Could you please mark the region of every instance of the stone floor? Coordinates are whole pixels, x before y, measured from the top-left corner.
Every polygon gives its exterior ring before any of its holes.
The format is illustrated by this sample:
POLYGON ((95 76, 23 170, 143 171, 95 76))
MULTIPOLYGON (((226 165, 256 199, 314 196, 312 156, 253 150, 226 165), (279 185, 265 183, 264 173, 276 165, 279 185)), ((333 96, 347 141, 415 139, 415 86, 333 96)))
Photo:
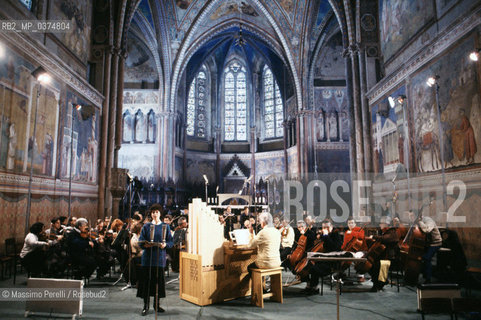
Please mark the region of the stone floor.
MULTIPOLYGON (((284 304, 266 301, 264 309, 251 306, 249 298, 242 298, 219 304, 203 307, 192 304, 179 298, 179 284, 177 280, 177 274, 171 272, 165 281, 171 281, 166 285, 167 297, 161 300, 161 306, 167 311, 162 314, 158 314, 158 318, 167 319, 322 319, 336 319, 336 289, 330 290, 329 284, 324 284, 324 295, 303 296, 300 292, 306 284, 299 284, 284 288, 284 304)), ((396 287, 385 286, 384 291, 374 293, 368 292, 372 284, 369 280, 361 284, 345 286, 340 298, 340 319, 421 319, 421 315, 416 312, 417 307, 416 292, 413 287, 401 287, 398 294, 396 287)), ((122 282, 114 286, 112 281, 104 281, 92 280, 87 288, 106 290, 107 297, 103 299, 84 299, 82 319, 150 319, 155 318, 152 308, 147 316, 141 317, 142 302, 136 295, 136 289, 120 290, 126 284, 122 282)), ((0 319, 23 319, 25 310, 25 301, 0 301, 0 319)), ((0 288, 26 288, 26 275, 18 275, 15 286, 12 279, 0 281, 0 288)), ((66 318, 59 315, 34 315, 33 319, 57 319, 66 318)), ((450 319, 449 315, 427 315, 425 319, 450 319)), ((293 278, 291 273, 283 273, 283 279, 293 278)))

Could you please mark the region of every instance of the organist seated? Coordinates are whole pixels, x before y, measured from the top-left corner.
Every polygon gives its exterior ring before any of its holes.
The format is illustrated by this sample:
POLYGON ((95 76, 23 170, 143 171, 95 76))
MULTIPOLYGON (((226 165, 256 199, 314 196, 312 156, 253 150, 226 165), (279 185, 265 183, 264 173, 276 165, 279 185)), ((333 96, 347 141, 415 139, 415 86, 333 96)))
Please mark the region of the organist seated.
POLYGON ((251 270, 257 268, 266 269, 280 267, 281 263, 279 250, 281 241, 281 236, 279 230, 274 227, 273 223, 273 219, 270 213, 266 212, 262 212, 258 217, 260 225, 262 229, 255 237, 253 228, 250 228, 252 238, 249 244, 249 246, 253 248, 257 247, 257 260, 248 266, 249 274, 251 270))

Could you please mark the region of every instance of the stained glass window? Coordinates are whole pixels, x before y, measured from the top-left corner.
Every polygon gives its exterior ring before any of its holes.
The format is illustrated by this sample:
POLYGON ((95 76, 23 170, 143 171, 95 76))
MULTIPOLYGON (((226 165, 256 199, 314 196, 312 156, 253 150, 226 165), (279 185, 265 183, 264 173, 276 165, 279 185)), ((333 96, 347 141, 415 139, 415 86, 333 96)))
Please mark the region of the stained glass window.
POLYGON ((206 111, 208 91, 207 82, 207 70, 205 66, 203 66, 191 83, 187 100, 187 127, 186 131, 188 136, 200 138, 206 138, 207 122, 207 115, 206 111))
POLYGON ((264 97, 264 115, 265 139, 283 137, 283 129, 282 125, 283 119, 283 105, 282 98, 280 92, 279 87, 273 76, 272 72, 266 64, 263 71, 264 97))
POLYGON ((237 61, 233 61, 224 71, 225 90, 224 95, 224 111, 225 129, 224 133, 226 141, 247 141, 247 96, 246 73, 246 69, 237 61))

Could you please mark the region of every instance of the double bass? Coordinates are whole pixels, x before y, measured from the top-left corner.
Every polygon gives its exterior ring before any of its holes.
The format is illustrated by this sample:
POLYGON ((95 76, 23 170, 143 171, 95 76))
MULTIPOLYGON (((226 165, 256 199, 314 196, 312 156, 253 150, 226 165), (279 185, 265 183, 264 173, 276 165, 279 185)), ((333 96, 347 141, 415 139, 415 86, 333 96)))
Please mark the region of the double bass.
POLYGON ((422 217, 422 212, 425 206, 431 205, 432 201, 424 205, 418 211, 417 216, 407 233, 406 236, 400 246, 400 250, 401 258, 404 264, 405 282, 409 285, 416 285, 422 268, 422 256, 424 255, 426 244, 426 236, 420 229, 417 223, 422 217))

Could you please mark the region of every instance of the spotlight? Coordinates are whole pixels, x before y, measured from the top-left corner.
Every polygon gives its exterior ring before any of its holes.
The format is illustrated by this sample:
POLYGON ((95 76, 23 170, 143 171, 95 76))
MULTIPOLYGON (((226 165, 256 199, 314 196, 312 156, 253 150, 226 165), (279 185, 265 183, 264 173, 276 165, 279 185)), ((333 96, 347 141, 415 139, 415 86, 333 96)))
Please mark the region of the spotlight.
POLYGON ((403 104, 405 99, 406 99, 406 96, 402 95, 399 95, 397 99, 400 104, 403 104))
POLYGON ((429 87, 431 87, 435 84, 437 83, 437 79, 439 79, 439 76, 435 75, 437 76, 435 76, 428 78, 426 82, 429 87))
POLYGON ((31 73, 33 77, 34 77, 41 83, 46 84, 44 83, 49 83, 51 79, 50 75, 46 72, 44 68, 40 66, 40 67, 37 68, 31 73))
POLYGON ((479 49, 478 49, 474 51, 469 54, 469 58, 473 61, 478 61, 479 59, 479 52, 481 52, 481 48, 479 49))

